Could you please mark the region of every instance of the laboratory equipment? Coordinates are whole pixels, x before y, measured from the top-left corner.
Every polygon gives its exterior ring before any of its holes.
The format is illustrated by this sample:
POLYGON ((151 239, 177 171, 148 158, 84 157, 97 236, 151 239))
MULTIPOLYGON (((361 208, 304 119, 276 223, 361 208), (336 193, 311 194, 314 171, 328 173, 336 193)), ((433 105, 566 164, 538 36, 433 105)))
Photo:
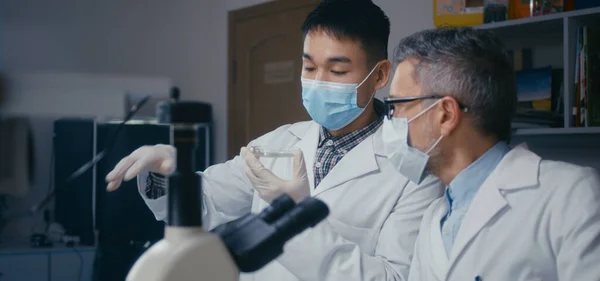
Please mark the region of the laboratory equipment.
MULTIPOLYGON (((0 217, 0 232, 5 225, 16 220, 21 219, 29 218, 46 209, 47 204, 57 197, 54 208, 59 209, 63 206, 79 207, 93 204, 92 174, 91 170, 102 160, 114 150, 117 138, 122 134, 125 125, 151 97, 146 96, 134 105, 121 123, 115 124, 114 128, 107 135, 107 140, 101 152, 96 154, 95 150, 90 149, 85 156, 79 154, 81 146, 70 146, 77 157, 71 158, 72 162, 82 160, 75 166, 69 164, 62 177, 40 202, 29 209, 25 211, 8 211, 0 217), (90 194, 88 200, 78 200, 81 198, 70 198, 63 204, 59 203, 64 196, 73 192, 76 194, 90 194), (88 182, 84 183, 87 178, 88 182)), ((91 207, 81 211, 74 211, 70 213, 72 220, 68 221, 75 227, 73 233, 68 233, 70 237, 82 244, 94 245, 94 238, 92 230, 92 212, 93 208, 91 207), (85 219, 87 214, 90 219, 85 219), (85 232, 89 229, 89 233, 85 232)), ((49 241, 47 235, 35 233, 30 237, 32 246, 45 247, 51 246, 49 241)), ((86 137, 92 135, 92 130, 88 131, 79 140, 85 139, 86 137)), ((86 122, 78 122, 75 127, 79 128, 86 122)), ((92 142, 90 137, 86 145, 91 147, 92 142)), ((75 134, 71 134, 68 138, 74 138, 75 134)), ((48 212, 44 212, 44 217, 47 217, 48 212)), ((65 163, 56 163, 61 165, 65 163)))
MULTIPOLYGON (((178 87, 173 87, 171 90, 169 100, 160 102, 156 106, 156 118, 159 123, 166 123, 164 124, 170 123, 170 107, 172 103, 177 102, 179 101, 180 95, 180 91, 178 87)), ((204 111, 206 110, 202 110, 202 112, 211 114, 209 112, 204 111)))
POLYGON ((119 135, 124 126, 135 114, 150 98, 150 96, 146 96, 135 105, 132 108, 124 119, 111 135, 105 148, 99 153, 95 155, 92 159, 81 166, 67 177, 63 185, 57 186, 39 203, 35 205, 29 210, 29 214, 34 214, 45 208, 48 203, 55 197, 58 192, 63 192, 65 188, 68 188, 77 179, 96 165, 100 161, 106 157, 106 155, 112 151, 119 135))
POLYGON ((301 152, 299 148, 293 147, 262 145, 254 145, 247 148, 261 163, 265 168, 273 173, 277 177, 286 181, 292 180, 294 169, 294 155, 301 152))
POLYGON ((295 152, 299 151, 299 149, 294 147, 279 147, 259 146, 249 146, 249 150, 258 158, 274 158, 293 157, 295 152))
POLYGON ((212 232, 205 231, 202 227, 202 201, 201 182, 194 161, 194 151, 196 147, 194 127, 197 116, 190 110, 190 105, 183 102, 175 102, 170 106, 171 122, 171 141, 176 149, 177 169, 169 178, 167 216, 168 224, 165 229, 165 238, 155 244, 144 253, 133 266, 126 280, 130 281, 175 280, 181 281, 194 280, 237 280, 239 272, 249 272, 259 269, 283 252, 283 244, 288 240, 305 229, 318 223, 328 215, 328 207, 316 198, 311 198, 295 206, 286 195, 257 215, 249 214, 239 219, 218 227, 212 232))
POLYGON ((241 272, 252 272, 258 270, 283 253, 283 247, 284 243, 307 228, 314 226, 328 215, 328 208, 323 202, 315 198, 309 198, 296 205, 293 199, 285 194, 272 201, 271 205, 257 215, 250 214, 211 230, 222 238, 241 272))
POLYGON ((73 186, 73 183, 84 174, 92 168, 112 150, 116 140, 125 123, 129 121, 145 103, 149 100, 150 96, 146 96, 135 105, 132 108, 124 119, 112 134, 105 149, 98 153, 89 161, 79 167, 67 177, 63 183, 54 187, 39 203, 34 205, 28 211, 6 212, 0 220, 0 227, 13 220, 33 216, 45 208, 57 194, 63 192, 67 189, 73 186))
MULTIPOLYGON (((139 252, 136 244, 154 243, 163 237, 164 223, 156 220, 140 197, 136 181, 123 181, 119 192, 107 192, 105 177, 119 161, 141 146, 170 143, 170 124, 141 120, 134 120, 125 124, 118 137, 117 143, 110 153, 94 167, 73 181, 72 185, 78 187, 68 189, 56 195, 54 214, 55 220, 63 225, 70 235, 80 236, 83 245, 94 245, 94 232, 98 231, 98 243, 104 245, 108 243, 124 249, 132 248, 131 253, 139 252)), ((91 159, 108 145, 109 139, 120 124, 114 121, 102 121, 91 118, 62 118, 54 122, 54 180, 55 186, 61 185, 72 172, 91 159)), ((213 159, 212 123, 211 115, 205 114, 201 123, 195 123, 198 145, 195 159, 198 170, 203 170, 214 164, 213 159)), ((130 267, 139 254, 134 259, 126 261, 123 270, 122 278, 115 278, 123 281, 130 267)), ((112 274, 116 271, 109 266, 103 271, 112 274)), ((125 256, 121 255, 118 259, 108 259, 112 265, 125 256)))

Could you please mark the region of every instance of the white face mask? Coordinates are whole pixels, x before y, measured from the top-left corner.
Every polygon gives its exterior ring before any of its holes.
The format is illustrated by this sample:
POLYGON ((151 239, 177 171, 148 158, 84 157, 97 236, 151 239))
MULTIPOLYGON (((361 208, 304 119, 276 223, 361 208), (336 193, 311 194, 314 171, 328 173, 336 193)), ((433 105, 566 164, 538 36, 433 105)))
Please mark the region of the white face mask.
POLYGON ((441 99, 434 103, 409 120, 406 118, 392 118, 392 121, 385 117, 382 130, 382 135, 384 150, 388 158, 397 170, 411 181, 417 184, 421 183, 427 163, 429 159, 429 154, 437 145, 442 140, 443 136, 442 134, 427 151, 423 152, 409 145, 408 134, 408 124, 425 113, 439 103, 441 99))

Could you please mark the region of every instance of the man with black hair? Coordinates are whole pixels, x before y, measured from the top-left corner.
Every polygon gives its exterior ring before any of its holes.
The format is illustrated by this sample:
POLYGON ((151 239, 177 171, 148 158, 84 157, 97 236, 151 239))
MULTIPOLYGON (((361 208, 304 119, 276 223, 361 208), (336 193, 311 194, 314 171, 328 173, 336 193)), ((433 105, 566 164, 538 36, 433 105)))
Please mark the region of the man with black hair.
MULTIPOLYGON (((416 237, 423 212, 431 202, 443 194, 443 189, 436 177, 428 177, 419 185, 412 183, 397 170, 381 144, 386 137, 380 129, 384 114, 383 103, 375 98, 375 93, 387 84, 390 74, 391 65, 387 58, 387 51, 390 23, 383 11, 369 0, 359 1, 324 1, 310 13, 302 26, 304 37, 302 80, 302 92, 303 104, 313 120, 283 126, 251 142, 250 146, 283 147, 295 147, 301 152, 294 155, 293 167, 282 165, 272 158, 256 158, 247 148, 242 148, 241 155, 223 164, 213 166, 201 173, 203 181, 203 221, 206 228, 210 229, 251 212, 258 212, 268 206, 269 202, 283 193, 288 193, 297 202, 311 195, 319 198, 329 205, 330 215, 325 221, 299 235, 286 244, 283 255, 256 273, 241 276, 246 280, 405 280, 408 274, 416 237), (284 180, 274 175, 290 174, 292 179, 284 180)), ((165 179, 174 169, 174 148, 166 145, 139 148, 121 161, 107 177, 109 191, 116 189, 123 179, 129 180, 137 176, 141 195, 159 220, 164 220, 166 210, 165 179)))

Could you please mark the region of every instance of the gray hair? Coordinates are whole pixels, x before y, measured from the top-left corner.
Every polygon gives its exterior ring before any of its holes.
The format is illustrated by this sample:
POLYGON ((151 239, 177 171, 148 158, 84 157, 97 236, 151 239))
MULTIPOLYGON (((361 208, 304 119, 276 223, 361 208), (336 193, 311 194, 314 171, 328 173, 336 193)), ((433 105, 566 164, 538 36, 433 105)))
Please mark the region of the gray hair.
POLYGON ((422 31, 402 39, 395 50, 394 61, 395 65, 409 58, 418 60, 414 73, 415 82, 421 86, 423 95, 435 94, 453 96, 468 109, 476 128, 484 134, 493 136, 502 141, 509 141, 511 133, 511 121, 516 112, 517 100, 517 94, 514 70, 501 41, 489 31, 478 30, 467 27, 456 28, 446 27, 442 28, 422 31))

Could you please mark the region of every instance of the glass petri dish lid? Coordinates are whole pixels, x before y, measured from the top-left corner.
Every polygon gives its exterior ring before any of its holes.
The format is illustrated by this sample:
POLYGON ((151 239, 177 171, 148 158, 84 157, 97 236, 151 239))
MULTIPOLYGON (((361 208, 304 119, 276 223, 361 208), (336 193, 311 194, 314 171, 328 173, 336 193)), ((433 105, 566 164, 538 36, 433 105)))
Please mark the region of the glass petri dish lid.
POLYGON ((249 146, 249 150, 257 157, 275 158, 288 157, 293 157, 295 152, 299 151, 299 149, 295 147, 281 147, 263 146, 259 145, 257 146, 249 146))

